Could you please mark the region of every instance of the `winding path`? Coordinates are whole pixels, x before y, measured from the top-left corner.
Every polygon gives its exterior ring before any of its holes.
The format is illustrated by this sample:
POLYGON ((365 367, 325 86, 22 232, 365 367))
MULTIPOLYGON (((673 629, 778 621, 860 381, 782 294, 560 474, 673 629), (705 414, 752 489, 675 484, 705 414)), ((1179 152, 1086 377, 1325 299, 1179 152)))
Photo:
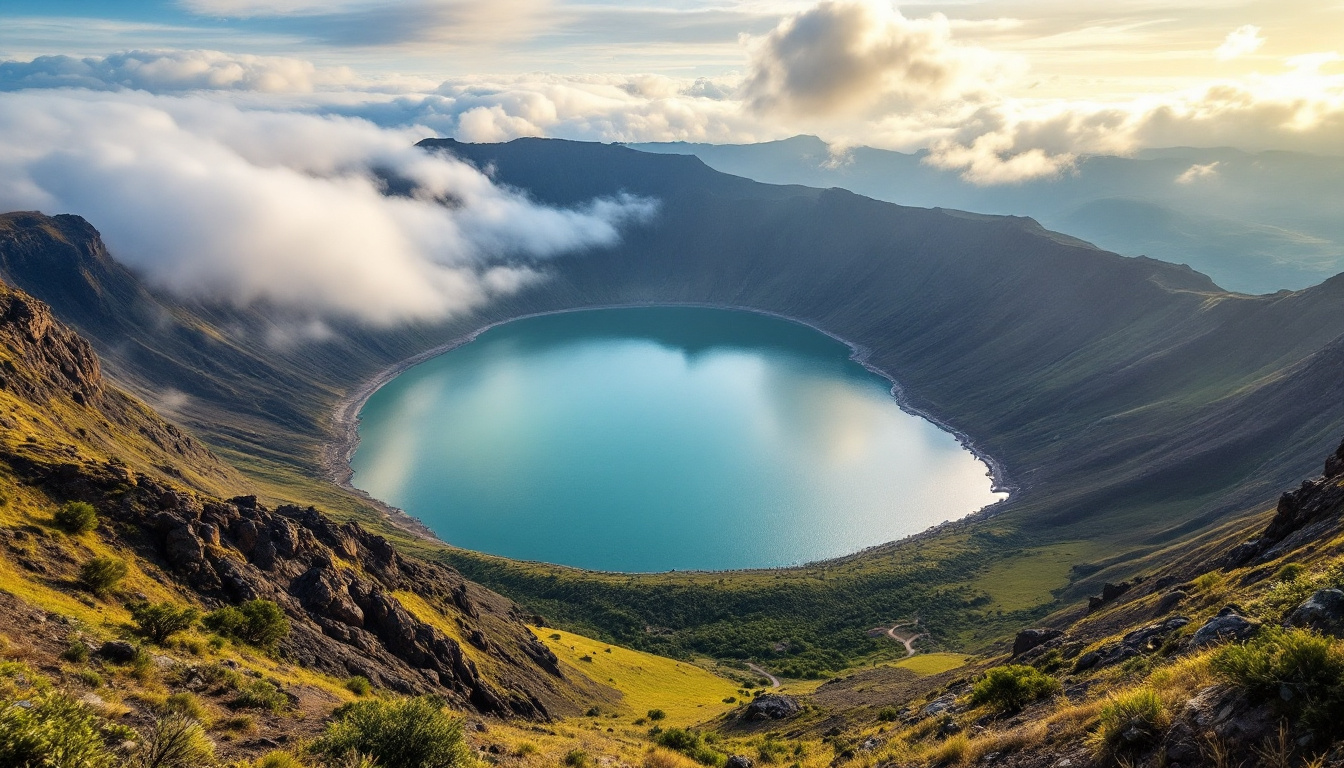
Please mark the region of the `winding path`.
POLYGON ((756 664, 748 662, 747 665, 752 671, 769 679, 771 689, 778 689, 781 685, 781 681, 772 674, 756 664))
POLYGON ((927 633, 922 633, 911 634, 899 633, 897 630, 909 625, 918 625, 918 620, 915 621, 898 623, 889 628, 885 629, 885 634, 890 638, 904 645, 908 658, 916 654, 916 651, 913 645, 917 639, 927 636, 927 633))

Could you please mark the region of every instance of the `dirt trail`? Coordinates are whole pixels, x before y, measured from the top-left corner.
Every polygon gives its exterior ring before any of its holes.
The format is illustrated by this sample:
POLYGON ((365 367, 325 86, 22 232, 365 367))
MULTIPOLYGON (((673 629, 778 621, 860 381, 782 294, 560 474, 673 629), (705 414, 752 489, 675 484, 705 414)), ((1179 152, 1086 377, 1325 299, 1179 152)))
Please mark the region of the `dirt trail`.
POLYGON ((772 674, 761 667, 753 663, 747 663, 747 666, 754 672, 769 679, 771 689, 778 689, 781 685, 781 681, 772 674))
POLYGON ((898 623, 889 628, 885 629, 885 634, 890 638, 904 645, 908 658, 916 654, 913 644, 917 639, 927 636, 927 633, 917 633, 897 632, 908 625, 917 626, 918 621, 904 622, 898 623))

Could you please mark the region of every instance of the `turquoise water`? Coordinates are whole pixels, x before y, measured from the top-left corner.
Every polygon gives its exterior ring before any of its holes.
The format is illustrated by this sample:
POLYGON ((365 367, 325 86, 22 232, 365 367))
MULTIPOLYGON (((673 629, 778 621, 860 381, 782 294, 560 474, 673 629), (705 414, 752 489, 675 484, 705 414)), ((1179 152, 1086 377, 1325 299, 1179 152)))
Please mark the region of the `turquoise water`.
POLYGON ((849 347, 806 326, 751 313, 699 308, 659 307, 563 313, 515 321, 483 332, 475 341, 405 371, 373 395, 361 412, 360 445, 352 461, 355 486, 416 516, 452 545, 515 558, 626 572, 782 566, 837 556, 914 533, 996 501, 986 467, 946 432, 897 408, 888 382, 849 359, 849 347))

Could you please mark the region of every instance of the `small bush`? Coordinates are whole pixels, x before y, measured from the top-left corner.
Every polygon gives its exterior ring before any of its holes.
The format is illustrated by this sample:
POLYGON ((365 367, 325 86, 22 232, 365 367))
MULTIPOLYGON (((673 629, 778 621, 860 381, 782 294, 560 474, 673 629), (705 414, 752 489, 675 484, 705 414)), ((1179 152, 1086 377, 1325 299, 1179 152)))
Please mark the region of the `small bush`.
POLYGON ((565 766, 572 768, 587 768, 588 764, 588 756, 582 749, 575 749, 568 752, 565 756, 563 761, 565 766))
POLYGON ((105 681, 99 673, 89 669, 85 669, 78 672, 76 676, 81 682, 93 688, 98 688, 103 686, 105 681))
POLYGON ((91 652, 88 646, 80 640, 73 640, 61 654, 61 658, 66 661, 73 663, 84 663, 88 661, 91 652))
POLYGON ((198 768, 214 763, 214 745, 199 722, 182 714, 172 714, 158 720, 144 739, 137 765, 141 768, 198 768))
POLYGON ((953 765, 963 763, 970 751, 970 739, 964 734, 960 733, 947 738, 933 753, 934 758, 933 762, 937 764, 953 765))
POLYGON ((356 695, 361 697, 368 696, 372 691, 372 684, 366 677, 360 676, 354 676, 345 681, 345 688, 356 695))
POLYGON ((519 742, 514 749, 514 755, 521 758, 538 753, 538 748, 532 742, 519 742))
POLYGON ((1009 665, 991 669, 972 689, 971 702, 976 705, 986 705, 1002 712, 1016 712, 1032 702, 1053 694, 1061 688, 1058 681, 1034 668, 1026 665, 1009 665))
POLYGON ((206 627, 219 634, 262 648, 271 648, 289 633, 289 622, 279 604, 263 599, 256 599, 237 606, 227 606, 206 615, 203 621, 206 627))
POLYGON ((196 608, 189 606, 177 606, 169 601, 155 604, 144 603, 130 607, 132 618, 136 624, 136 632, 153 642, 162 645, 174 634, 191 628, 200 617, 200 613, 196 608))
POLYGON ((652 736, 655 744, 683 754, 705 765, 715 766, 720 765, 725 761, 724 756, 710 748, 701 734, 696 731, 674 727, 659 731, 652 736))
POLYGON ((180 692, 167 695, 162 708, 166 713, 179 714, 201 721, 206 721, 208 714, 204 706, 196 696, 189 692, 180 692))
POLYGON ((1305 726, 1320 735, 1332 736, 1344 714, 1344 643, 1298 629, 1286 630, 1269 627, 1253 640, 1243 645, 1229 645, 1219 650, 1211 660, 1211 667, 1216 675, 1244 689, 1252 699, 1272 702, 1287 715, 1300 718, 1305 726))
POLYGON ((1278 582, 1290 582, 1295 581, 1307 572, 1306 567, 1299 563, 1286 563, 1278 569, 1274 576, 1274 580, 1278 582))
POLYGON ((666 713, 660 709, 652 709, 647 712, 647 719, 653 722, 657 722, 665 719, 666 713))
POLYGON ((439 700, 431 697, 419 697, 394 701, 361 701, 344 706, 337 711, 337 719, 328 725, 326 732, 313 746, 314 751, 330 758, 344 758, 352 754, 368 755, 379 765, 401 768, 453 768, 469 765, 471 761, 470 753, 463 736, 462 722, 447 713, 439 700))
POLYGON ((21 707, 11 702, 0 707, 0 766, 51 766, 55 768, 112 768, 121 764, 105 743, 101 735, 99 719, 85 706, 63 693, 49 692, 30 699, 31 706, 21 707))
POLYGON ((95 508, 86 502, 73 501, 67 502, 58 509, 53 518, 55 525, 70 534, 81 534, 90 532, 96 529, 98 524, 98 519, 95 508))
POLYGON ((1143 687, 1113 697, 1101 707, 1099 728, 1092 736, 1094 746, 1104 754, 1114 753, 1124 748, 1140 749, 1149 745, 1157 739, 1169 723, 1169 717, 1160 696, 1150 688, 1143 687))
POLYGON ((83 565, 80 570, 79 583, 96 596, 103 597, 113 593, 126 576, 128 572, 128 567, 124 561, 108 557, 95 557, 83 565))
POLYGON ((250 733, 256 729, 255 719, 251 715, 243 714, 231 716, 215 722, 215 728, 234 733, 250 733))
POLYGON ((273 684, 263 680, 253 680, 239 685, 236 696, 229 702, 229 706, 238 709, 257 709, 278 712, 284 709, 288 703, 288 697, 273 684))
POLYGON ((303 763, 291 753, 282 751, 272 751, 256 761, 255 768, 304 768, 303 763))
POLYGON ((877 719, 881 722, 893 722, 899 719, 899 711, 893 707, 884 707, 877 713, 877 719))

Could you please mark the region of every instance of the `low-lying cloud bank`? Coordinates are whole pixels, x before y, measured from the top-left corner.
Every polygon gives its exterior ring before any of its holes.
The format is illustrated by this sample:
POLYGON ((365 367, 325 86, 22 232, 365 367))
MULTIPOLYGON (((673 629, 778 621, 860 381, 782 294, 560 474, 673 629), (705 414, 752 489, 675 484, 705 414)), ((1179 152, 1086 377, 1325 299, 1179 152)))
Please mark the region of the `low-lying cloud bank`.
MULTIPOLYGON (((859 144, 906 151, 929 150, 927 161, 979 184, 1003 184, 1066 174, 1080 155, 1128 154, 1147 147, 1194 146, 1344 154, 1344 78, 1335 53, 1325 52, 1265 63, 1262 72, 1212 81, 1189 90, 1111 101, 1029 98, 1026 61, 956 39, 965 23, 936 14, 923 18, 906 17, 887 0, 825 0, 781 19, 772 32, 743 40, 744 72, 716 78, 681 79, 657 75, 529 75, 460 77, 436 85, 412 79, 369 81, 343 69, 326 70, 292 59, 237 56, 205 51, 131 52, 100 58, 45 57, 29 62, 0 62, 0 90, 71 87, 174 93, 190 90, 227 91, 249 107, 364 119, 395 132, 413 126, 468 141, 504 141, 526 135, 595 141, 749 143, 813 132, 840 148, 859 144)), ((334 6, 312 0, 190 0, 217 12, 311 19, 337 6, 346 14, 368 9, 371 0, 342 0, 334 6)), ((1259 29, 1245 25, 1208 50, 1210 60, 1231 60, 1257 50, 1266 43, 1259 29)), ((407 0, 397 8, 458 9, 477 6, 449 0, 407 0)))
POLYGON ((497 185, 474 167, 412 147, 424 130, 388 130, 357 119, 241 108, 204 97, 167 97, 138 93, 32 90, 0 96, 0 209, 80 213, 99 227, 116 257, 176 293, 245 305, 261 302, 312 317, 343 317, 374 324, 437 320, 471 309, 541 278, 537 261, 559 254, 617 243, 622 226, 647 219, 656 212, 653 201, 634 199, 598 200, 578 211, 544 207, 497 185), (412 197, 386 195, 380 178, 390 174, 415 183, 412 197))

